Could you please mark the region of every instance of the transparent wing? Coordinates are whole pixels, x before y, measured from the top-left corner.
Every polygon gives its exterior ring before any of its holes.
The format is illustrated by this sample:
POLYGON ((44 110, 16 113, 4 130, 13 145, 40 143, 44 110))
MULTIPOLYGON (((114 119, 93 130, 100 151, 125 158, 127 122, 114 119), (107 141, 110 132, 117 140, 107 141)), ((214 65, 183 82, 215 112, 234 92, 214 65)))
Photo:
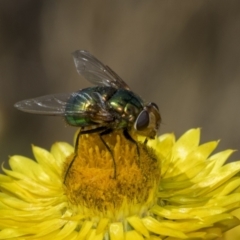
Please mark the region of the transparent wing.
POLYGON ((74 60, 75 65, 79 74, 85 77, 87 80, 96 85, 109 86, 113 87, 117 89, 122 88, 128 90, 130 90, 129 86, 110 68, 102 63, 96 58, 87 51, 83 50, 78 50, 72 53, 74 60))
POLYGON ((14 106, 18 109, 22 111, 36 114, 51 115, 64 115, 66 114, 65 110, 66 106, 68 100, 71 95, 71 93, 65 93, 61 94, 58 94, 48 95, 36 98, 24 100, 16 103, 14 106))
POLYGON ((69 99, 70 97, 79 95, 79 97, 85 97, 81 94, 77 92, 75 93, 63 93, 43 96, 41 97, 25 100, 16 103, 14 106, 18 109, 25 112, 36 114, 46 115, 59 116, 64 116, 68 115, 69 116, 88 117, 92 118, 92 120, 109 122, 113 120, 113 116, 107 111, 106 106, 102 100, 101 100, 99 95, 94 93, 93 96, 94 96, 93 100, 94 106, 89 110, 76 110, 74 103, 69 103, 69 99), (75 109, 73 110, 66 110, 66 105, 68 109, 75 109))

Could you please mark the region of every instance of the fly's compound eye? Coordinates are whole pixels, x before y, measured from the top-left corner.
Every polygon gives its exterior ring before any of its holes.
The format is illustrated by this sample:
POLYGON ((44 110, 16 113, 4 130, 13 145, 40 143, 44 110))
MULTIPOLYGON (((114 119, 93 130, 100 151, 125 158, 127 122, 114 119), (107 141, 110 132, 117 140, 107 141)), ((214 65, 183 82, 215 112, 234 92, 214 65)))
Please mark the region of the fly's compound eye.
POLYGON ((135 126, 134 126, 136 130, 140 131, 146 129, 149 125, 150 120, 149 115, 149 113, 145 110, 143 110, 138 116, 135 123, 135 126))

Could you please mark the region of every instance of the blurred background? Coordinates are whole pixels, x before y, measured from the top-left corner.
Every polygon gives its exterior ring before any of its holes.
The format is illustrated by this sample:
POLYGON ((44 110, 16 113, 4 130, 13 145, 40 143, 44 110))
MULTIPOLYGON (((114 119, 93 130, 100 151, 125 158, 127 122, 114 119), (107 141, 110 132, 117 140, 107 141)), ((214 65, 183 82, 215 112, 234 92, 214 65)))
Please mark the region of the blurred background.
MULTIPOLYGON (((130 86, 134 91, 147 100, 156 102, 159 106, 163 120, 159 133, 172 132, 179 136, 190 128, 202 127, 202 142, 221 139, 219 150, 223 150, 227 148, 240 149, 240 0, 229 0, 195 1, 189 0, 175 1, 171 0, 165 1, 115 1, 111 0, 97 1, 90 0, 86 1, 16 0, 0 0, 0 7, 0 160, 6 163, 10 155, 18 154, 32 157, 31 144, 50 149, 52 143, 56 141, 66 141, 72 143, 75 128, 67 126, 61 118, 35 115, 20 112, 13 107, 14 103, 21 100, 49 94, 64 92, 71 92, 92 85, 77 74, 71 54, 74 50, 81 49, 88 50, 120 75, 130 86)), ((240 153, 236 152, 232 159, 240 159, 240 153)))

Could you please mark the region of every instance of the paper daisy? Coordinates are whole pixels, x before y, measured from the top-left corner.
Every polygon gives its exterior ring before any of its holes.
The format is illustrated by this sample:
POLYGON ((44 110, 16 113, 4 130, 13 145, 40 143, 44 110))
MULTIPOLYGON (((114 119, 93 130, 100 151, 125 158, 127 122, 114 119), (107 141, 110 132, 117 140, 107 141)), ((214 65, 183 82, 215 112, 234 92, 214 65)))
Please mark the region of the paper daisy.
POLYGON ((20 156, 12 156, 9 161, 11 170, 3 169, 5 175, 0 175, 0 239, 35 240, 72 240, 76 239, 97 240, 135 240, 150 239, 154 240, 199 239, 216 239, 222 236, 224 232, 240 224, 240 221, 230 212, 240 208, 240 161, 225 164, 228 157, 232 154, 234 150, 226 150, 218 153, 212 154, 218 144, 218 140, 199 145, 200 135, 200 129, 191 129, 176 141, 174 134, 165 134, 150 142, 146 145, 139 142, 139 154, 133 143, 125 139, 120 132, 116 131, 105 138, 109 145, 116 162, 116 169, 114 169, 111 152, 107 151, 97 134, 83 135, 80 140, 77 154, 74 154, 74 147, 66 143, 55 143, 49 152, 36 146, 32 147, 36 161, 20 156))

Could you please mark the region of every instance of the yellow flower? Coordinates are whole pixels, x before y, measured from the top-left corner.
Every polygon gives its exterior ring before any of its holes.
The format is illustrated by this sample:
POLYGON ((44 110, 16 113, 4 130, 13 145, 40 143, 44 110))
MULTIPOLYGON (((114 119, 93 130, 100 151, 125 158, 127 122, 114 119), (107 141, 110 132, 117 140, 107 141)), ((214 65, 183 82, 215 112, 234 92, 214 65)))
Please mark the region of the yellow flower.
POLYGON ((225 231, 240 224, 239 220, 231 212, 240 208, 240 161, 225 164, 228 157, 232 154, 234 150, 227 150, 211 155, 219 141, 209 142, 199 146, 200 134, 200 129, 191 129, 176 141, 174 134, 165 134, 150 142, 147 147, 144 143, 139 143, 138 149, 131 141, 125 139, 120 132, 115 132, 109 136, 104 136, 106 142, 111 150, 107 150, 96 134, 85 135, 81 137, 76 155, 73 147, 66 143, 55 143, 49 152, 33 145, 33 151, 36 161, 20 156, 12 156, 9 161, 11 171, 3 168, 5 175, 0 175, 0 239, 35 240, 55 240, 74 239, 98 240, 149 239, 154 240, 195 239, 216 239, 222 236, 225 231))
MULTIPOLYGON (((225 233, 223 239, 228 240, 239 240, 240 238, 240 226, 236 227, 225 233)), ((240 209, 238 209, 234 211, 233 210, 232 214, 237 217, 240 218, 240 209)))

